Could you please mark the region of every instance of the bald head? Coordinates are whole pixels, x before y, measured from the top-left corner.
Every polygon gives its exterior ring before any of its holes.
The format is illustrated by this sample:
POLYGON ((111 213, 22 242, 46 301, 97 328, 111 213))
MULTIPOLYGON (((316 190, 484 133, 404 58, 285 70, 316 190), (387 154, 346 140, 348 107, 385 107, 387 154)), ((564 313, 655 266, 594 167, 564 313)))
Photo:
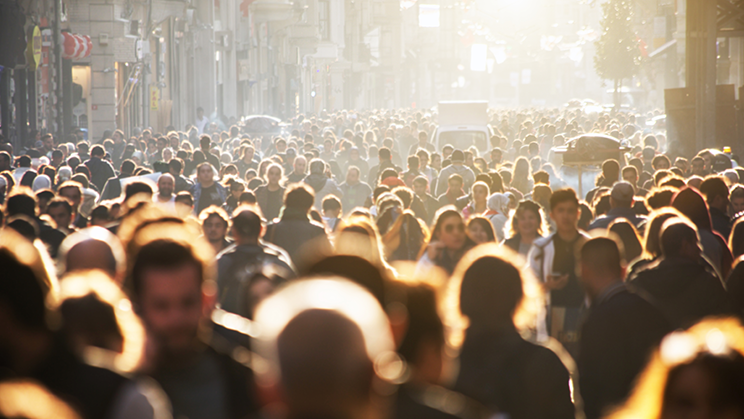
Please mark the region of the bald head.
POLYGON ((116 278, 118 272, 117 265, 117 261, 111 248, 106 242, 94 239, 86 239, 74 245, 66 254, 65 267, 66 272, 95 269, 101 270, 109 274, 112 278, 116 278))
POLYGON ((282 386, 287 398, 286 402, 291 416, 324 417, 353 417, 368 404, 374 372, 373 366, 367 354, 364 338, 360 329, 355 323, 339 313, 331 310, 311 309, 300 313, 288 323, 277 339, 277 345, 281 375, 282 386))

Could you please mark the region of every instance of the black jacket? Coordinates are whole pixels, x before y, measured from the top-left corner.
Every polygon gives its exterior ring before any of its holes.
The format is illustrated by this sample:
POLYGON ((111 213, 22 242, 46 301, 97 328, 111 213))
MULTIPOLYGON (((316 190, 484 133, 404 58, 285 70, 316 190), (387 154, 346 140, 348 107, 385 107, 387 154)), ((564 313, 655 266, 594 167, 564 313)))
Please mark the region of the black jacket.
POLYGON ((569 373, 556 354, 549 349, 525 341, 513 327, 499 332, 484 332, 474 331, 472 326, 468 330, 460 355, 460 371, 454 389, 463 394, 476 400, 492 410, 507 414, 512 419, 574 419, 575 410, 571 399, 569 385, 569 373))
POLYGON ((294 265, 297 266, 300 259, 301 252, 307 243, 312 242, 320 247, 330 248, 330 244, 327 237, 324 227, 316 222, 310 220, 307 214, 285 207, 282 216, 278 222, 273 222, 267 225, 266 232, 263 239, 268 242, 274 244, 285 250, 289 255, 292 260, 294 265))
POLYGON ((692 325, 707 316, 716 315, 725 315, 731 313, 729 299, 723 284, 713 270, 701 261, 692 261, 685 259, 666 259, 662 257, 652 263, 629 279, 632 288, 645 292, 666 316, 674 328, 684 328, 692 325))
POLYGON ((84 163, 90 171, 91 175, 90 181, 97 187, 98 191, 103 191, 105 185, 108 179, 116 176, 114 169, 110 162, 97 158, 91 158, 84 163))
POLYGON ((623 401, 627 396, 632 388, 634 380, 644 367, 652 350, 671 329, 667 320, 657 308, 636 293, 629 291, 624 283, 619 282, 616 286, 612 287, 594 301, 581 329, 577 361, 580 383, 579 387, 584 403, 584 408, 587 419, 600 418, 606 410, 623 401))
POLYGON ((716 208, 710 207, 708 212, 710 213, 713 230, 719 233, 724 239, 724 240, 728 240, 731 232, 732 227, 732 223, 730 217, 725 213, 716 208))

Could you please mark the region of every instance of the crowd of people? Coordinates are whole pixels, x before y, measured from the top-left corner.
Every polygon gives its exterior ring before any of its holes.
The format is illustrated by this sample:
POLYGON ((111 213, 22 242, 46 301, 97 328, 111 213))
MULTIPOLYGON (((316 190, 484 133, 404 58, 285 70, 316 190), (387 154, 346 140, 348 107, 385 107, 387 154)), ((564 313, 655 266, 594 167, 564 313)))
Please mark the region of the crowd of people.
POLYGON ((146 129, 128 138, 120 129, 90 142, 74 135, 61 140, 47 134, 17 150, 0 142, 0 409, 0 418, 242 418, 333 419, 744 418, 744 170, 729 150, 706 149, 693 156, 679 156, 662 132, 648 129, 635 112, 584 113, 580 109, 489 111, 492 137, 468 146, 436 143, 437 112, 411 109, 396 111, 340 111, 286 120, 284 135, 255 135, 239 124, 227 127, 207 122, 159 133, 146 129), (580 197, 579 179, 554 148, 585 134, 607 134, 623 146, 615 157, 597 161, 596 186, 580 197))

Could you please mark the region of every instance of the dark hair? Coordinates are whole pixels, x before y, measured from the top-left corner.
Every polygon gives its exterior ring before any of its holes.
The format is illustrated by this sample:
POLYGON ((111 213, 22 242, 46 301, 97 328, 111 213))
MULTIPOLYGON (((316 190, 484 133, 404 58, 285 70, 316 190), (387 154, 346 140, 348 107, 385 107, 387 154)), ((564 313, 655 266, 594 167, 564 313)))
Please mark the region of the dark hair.
POLYGON ((8 218, 18 215, 24 215, 30 217, 36 217, 36 197, 30 193, 28 189, 25 188, 14 191, 7 199, 5 205, 5 213, 8 218))
POLYGON ((69 214, 73 214, 73 209, 71 204, 67 199, 61 198, 54 198, 48 203, 47 208, 47 210, 57 207, 63 207, 69 214))
POLYGON ((721 176, 708 176, 701 184, 699 189, 701 193, 705 196, 706 200, 709 204, 714 200, 714 198, 719 196, 727 200, 729 195, 729 190, 724 180, 721 176))
POLYGON ((728 239, 729 248, 730 248, 734 259, 736 259, 740 256, 744 254, 744 217, 740 217, 734 224, 728 239))
POLYGON ((495 234, 493 226, 490 221, 486 218, 482 216, 473 216, 468 220, 467 225, 468 229, 472 224, 479 224, 485 231, 488 238, 487 242, 495 242, 496 240, 495 234))
POLYGON ((314 204, 314 195, 310 188, 303 184, 295 184, 287 189, 284 198, 285 207, 299 210, 307 213, 314 204))
POLYGON ((379 301, 382 306, 385 306, 386 302, 385 298, 388 279, 382 270, 367 260, 358 256, 350 255, 333 255, 325 258, 312 265, 308 270, 307 275, 317 274, 328 275, 337 275, 348 279, 360 285, 366 289, 379 301))
POLYGON ((382 147, 378 150, 378 154, 379 160, 390 160, 392 156, 390 149, 386 147, 382 147))
POLYGON ((184 204, 191 207, 194 203, 193 200, 193 196, 187 191, 182 191, 178 193, 177 193, 174 199, 175 202, 178 203, 184 204))
POLYGON ((571 188, 564 188, 556 190, 552 194, 550 200, 550 207, 551 211, 558 205, 565 202, 569 202, 575 204, 578 208, 579 204, 579 201, 575 191, 571 188))
POLYGON ((250 204, 256 204, 257 200, 255 194, 251 191, 243 191, 240 196, 238 200, 239 204, 245 203, 250 204))
POLYGON ((619 278, 622 274, 623 260, 623 247, 611 238, 602 236, 592 238, 584 243, 581 248, 581 263, 591 266, 594 269, 603 272, 608 272, 618 276, 619 278))
POLYGON ((395 195, 401 200, 403 204, 403 208, 406 209, 410 208, 412 203, 414 199, 414 195, 413 191, 408 188, 403 186, 395 187, 391 192, 395 195))
POLYGON ((460 290, 459 303, 461 313, 469 319, 471 327, 490 327, 503 325, 506 320, 511 321, 513 315, 523 298, 523 286, 520 272, 513 264, 498 257, 490 256, 484 256, 474 261, 465 271, 463 276, 460 290))
POLYGON ((262 226, 261 216, 257 210, 248 206, 241 206, 236 209, 233 214, 233 231, 239 234, 239 235, 248 239, 258 239, 260 235, 262 226))
POLYGON ((127 185, 125 189, 125 201, 136 195, 140 193, 144 193, 150 195, 154 194, 152 187, 148 184, 144 182, 136 181, 127 185))
POLYGON ((699 238, 694 226, 681 219, 664 222, 660 234, 660 239, 661 251, 665 258, 679 256, 682 249, 683 244, 690 241, 699 242, 699 238))
POLYGON ((550 175, 544 170, 538 170, 537 172, 533 173, 533 179, 535 184, 542 184, 549 185, 550 179, 550 175))
POLYGON ((420 160, 418 156, 416 155, 411 155, 407 158, 407 162, 408 166, 414 169, 418 169, 420 164, 420 160))
POLYGON ((204 279, 203 276, 203 264, 195 255, 191 249, 179 243, 166 239, 157 239, 141 247, 134 258, 131 274, 131 281, 134 298, 140 298, 142 294, 144 287, 143 283, 145 272, 150 269, 172 269, 187 265, 195 267, 198 273, 198 281, 200 287, 204 279))
POLYGON ((104 147, 100 145, 94 145, 91 150, 91 156, 98 157, 102 157, 106 154, 104 147))
POLYGON ((46 315, 44 290, 33 269, 22 262, 13 251, 6 247, 0 249, 0 265, 5 279, 0 282, 0 305, 9 307, 13 318, 25 326, 34 329, 44 329, 46 315))
POLYGON ((336 196, 332 195, 328 195, 323 199, 322 203, 322 207, 323 211, 337 210, 341 210, 342 206, 341 202, 336 196))

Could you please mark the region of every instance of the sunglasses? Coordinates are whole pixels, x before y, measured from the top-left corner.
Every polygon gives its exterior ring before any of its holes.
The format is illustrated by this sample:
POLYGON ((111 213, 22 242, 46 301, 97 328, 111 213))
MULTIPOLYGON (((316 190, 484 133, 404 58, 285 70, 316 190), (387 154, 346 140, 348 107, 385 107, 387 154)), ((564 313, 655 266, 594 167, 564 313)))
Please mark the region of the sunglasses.
POLYGON ((445 225, 443 229, 444 229, 445 233, 450 234, 452 234, 455 230, 455 229, 462 233, 463 232, 465 231, 465 227, 463 223, 458 223, 460 224, 453 224, 445 225))

